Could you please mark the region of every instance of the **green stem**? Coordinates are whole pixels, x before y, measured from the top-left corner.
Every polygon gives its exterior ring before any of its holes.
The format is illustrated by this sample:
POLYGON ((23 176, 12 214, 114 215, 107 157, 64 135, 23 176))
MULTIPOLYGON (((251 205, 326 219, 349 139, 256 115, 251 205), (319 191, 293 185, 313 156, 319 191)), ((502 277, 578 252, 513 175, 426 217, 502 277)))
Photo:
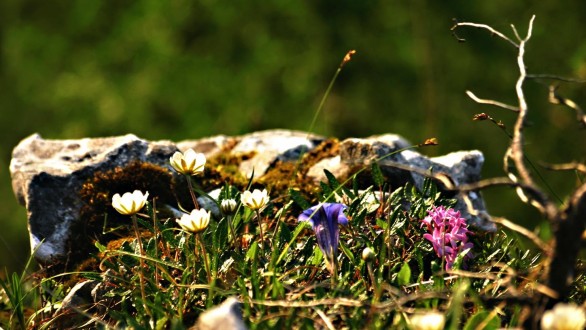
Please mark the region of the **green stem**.
POLYGON ((260 232, 260 242, 262 243, 264 242, 264 238, 263 233, 262 224, 260 210, 257 209, 256 211, 258 222, 258 224, 260 232))
POLYGON ((234 228, 232 221, 232 217, 231 215, 227 215, 226 218, 228 222, 229 227, 231 232, 232 237, 232 241, 235 245, 236 243, 236 236, 234 228))
POLYGON ((187 175, 186 174, 189 190, 190 194, 192 198, 195 208, 195 209, 199 209, 199 205, 197 201, 197 199, 194 192, 191 180, 191 176, 187 175))
POLYGON ((140 265, 139 277, 140 281, 140 288, 143 305, 145 312, 149 315, 151 315, 150 311, 148 308, 146 301, 146 297, 144 285, 144 275, 143 273, 145 266, 143 258, 145 255, 137 224, 136 214, 134 214, 131 216, 140 252, 141 255, 139 259, 140 265))
MULTIPOLYGON (((152 206, 153 212, 153 219, 154 239, 154 255, 155 259, 158 259, 158 230, 156 212, 156 198, 153 198, 152 206)), ((155 286, 159 286, 159 275, 157 267, 155 267, 155 286)))
POLYGON ((312 133, 316 122, 319 115, 321 111, 324 106, 327 99, 334 85, 334 84, 342 69, 342 68, 341 64, 337 69, 332 78, 326 90, 314 115, 309 128, 308 133, 312 133))
POLYGON ((331 277, 331 285, 332 289, 336 287, 337 282, 338 278, 338 268, 336 256, 335 257, 332 253, 332 259, 329 261, 328 262, 330 263, 332 276, 331 277))
POLYGON ((204 264, 206 271, 208 280, 208 284, 212 285, 211 284, 212 280, 210 267, 209 264, 207 253, 204 245, 199 234, 200 233, 196 234, 195 233, 196 238, 196 242, 198 242, 200 246, 202 257, 204 260, 204 264))
MULTIPOLYGON (((337 78, 342 70, 343 66, 347 63, 346 57, 350 53, 347 53, 337 69, 334 74, 324 94, 321 99, 317 109, 315 112, 310 125, 307 132, 308 132, 307 137, 312 133, 316 123, 318 117, 321 112, 337 78)), ((299 157, 296 164, 294 173, 293 173, 291 178, 294 177, 301 164, 301 160, 304 152, 306 152, 302 149, 302 153, 299 157)))

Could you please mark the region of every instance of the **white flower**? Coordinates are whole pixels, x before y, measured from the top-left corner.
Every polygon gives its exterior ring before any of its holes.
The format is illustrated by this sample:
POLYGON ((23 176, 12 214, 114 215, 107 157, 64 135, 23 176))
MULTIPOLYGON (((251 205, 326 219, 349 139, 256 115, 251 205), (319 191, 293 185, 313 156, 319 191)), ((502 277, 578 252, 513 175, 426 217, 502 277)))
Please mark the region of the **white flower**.
POLYGON ((259 210, 263 208, 267 205, 270 199, 265 188, 261 191, 258 189, 254 189, 254 192, 246 191, 241 195, 241 202, 248 207, 253 210, 259 210))
POLYGON ((433 312, 428 312, 424 314, 416 314, 410 317, 409 321, 411 329, 416 330, 443 330, 445 323, 445 318, 444 314, 438 312, 432 311, 433 312))
POLYGON ((206 229, 209 223, 211 214, 210 212, 203 209, 195 209, 189 214, 184 214, 180 219, 176 219, 176 222, 180 225, 183 230, 194 233, 198 233, 206 229))
POLYGON ((170 163, 173 168, 178 172, 182 174, 195 175, 203 173, 206 160, 205 155, 201 153, 197 153, 192 149, 188 149, 185 153, 175 152, 170 159, 170 163))
POLYGON ((136 190, 132 193, 129 192, 125 193, 121 196, 117 192, 112 198, 112 206, 120 213, 124 215, 131 215, 135 214, 141 210, 146 204, 149 193, 147 192, 143 195, 142 191, 136 190))
POLYGON ((581 330, 585 328, 586 324, 586 315, 583 309, 574 304, 557 303, 551 310, 546 311, 543 315, 541 322, 541 328, 544 330, 581 330))
POLYGON ((234 213, 237 207, 237 202, 233 199, 224 199, 226 200, 222 200, 220 207, 222 212, 229 215, 234 213))

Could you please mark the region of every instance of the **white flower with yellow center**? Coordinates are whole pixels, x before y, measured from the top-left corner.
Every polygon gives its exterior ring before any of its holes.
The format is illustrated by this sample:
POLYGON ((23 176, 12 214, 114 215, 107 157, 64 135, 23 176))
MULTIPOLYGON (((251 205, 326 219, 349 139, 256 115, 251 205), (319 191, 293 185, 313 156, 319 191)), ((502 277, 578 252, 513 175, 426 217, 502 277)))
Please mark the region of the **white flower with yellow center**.
POLYGON ((253 210, 259 210, 263 208, 267 205, 270 200, 266 189, 260 190, 255 188, 253 192, 248 191, 248 190, 244 192, 241 196, 241 202, 246 206, 253 210))
POLYGON ((140 190, 136 190, 132 193, 128 192, 121 195, 117 193, 112 197, 112 206, 120 213, 124 215, 132 215, 138 213, 146 204, 149 193, 147 191, 144 195, 140 190))
POLYGON ((584 309, 574 304, 558 303, 550 310, 546 311, 543 315, 541 322, 541 328, 544 330, 581 330, 585 328, 586 324, 586 315, 584 309))
POLYGON ((195 209, 189 214, 184 214, 180 219, 176 219, 176 221, 181 227, 185 231, 193 233, 197 233, 201 232, 206 229, 209 223, 211 215, 210 211, 207 211, 203 209, 195 209))
POLYGON ((202 153, 197 153, 192 149, 188 149, 185 153, 175 152, 171 158, 170 156, 170 163, 173 168, 178 172, 182 174, 191 175, 195 175, 203 173, 206 160, 206 156, 202 153))

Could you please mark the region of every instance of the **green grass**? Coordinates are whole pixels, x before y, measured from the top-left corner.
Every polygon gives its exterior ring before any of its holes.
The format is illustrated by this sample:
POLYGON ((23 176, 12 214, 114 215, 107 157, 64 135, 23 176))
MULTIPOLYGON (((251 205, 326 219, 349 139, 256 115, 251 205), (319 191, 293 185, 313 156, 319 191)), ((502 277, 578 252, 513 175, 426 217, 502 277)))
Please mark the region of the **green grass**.
MULTIPOLYGON (((410 315, 432 309, 444 313, 451 328, 456 329, 465 324, 476 324, 485 321, 496 326, 518 326, 519 306, 497 305, 499 313, 490 313, 499 297, 511 289, 523 290, 520 274, 528 274, 538 268, 538 256, 519 248, 515 240, 503 232, 493 233, 476 232, 473 238, 475 258, 469 261, 467 271, 454 268, 450 274, 442 270, 442 261, 435 254, 430 243, 422 238, 420 223, 432 205, 452 206, 453 200, 443 198, 429 180, 421 193, 409 185, 383 195, 376 210, 368 209, 364 203, 367 193, 389 190, 384 184, 361 191, 352 188, 352 184, 343 185, 330 175, 330 180, 316 197, 320 201, 330 200, 335 192, 348 206, 349 225, 342 228, 337 262, 338 270, 336 278, 327 269, 311 227, 296 220, 301 210, 316 202, 304 199, 293 190, 283 196, 271 196, 273 201, 261 214, 265 242, 260 244, 258 221, 254 213, 241 205, 234 215, 213 219, 201 236, 207 255, 195 244, 194 235, 179 229, 174 218, 159 219, 154 217, 156 210, 149 204, 138 217, 145 255, 141 255, 136 239, 131 237, 115 243, 96 242, 98 267, 95 271, 76 274, 81 279, 95 280, 100 286, 102 301, 79 306, 79 310, 55 313, 66 290, 60 276, 33 281, 44 305, 38 310, 52 312, 37 313, 26 319, 23 312, 22 276, 2 283, 10 302, 3 307, 13 309, 13 316, 3 324, 9 328, 60 326, 75 319, 74 326, 89 325, 99 327, 148 329, 185 328, 191 326, 202 312, 231 296, 236 296, 242 304, 244 320, 251 329, 340 327, 385 329, 393 326, 406 327, 410 315), (364 260, 361 256, 366 246, 375 251, 375 258, 364 260), (141 272, 144 279, 145 297, 140 292, 141 272), (208 259, 210 269, 209 280, 203 258, 208 259), (236 237, 232 236, 228 221, 231 221, 236 237)), ((224 186, 219 199, 238 198, 239 193, 234 187, 224 186)))

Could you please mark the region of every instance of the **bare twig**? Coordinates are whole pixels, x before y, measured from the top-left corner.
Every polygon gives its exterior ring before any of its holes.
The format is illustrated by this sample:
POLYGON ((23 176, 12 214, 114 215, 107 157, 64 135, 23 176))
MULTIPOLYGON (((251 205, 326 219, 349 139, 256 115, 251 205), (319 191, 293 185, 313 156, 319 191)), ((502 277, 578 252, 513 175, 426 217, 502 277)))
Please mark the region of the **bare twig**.
POLYGON ((479 98, 474 94, 470 91, 466 91, 466 94, 473 100, 478 103, 491 105, 499 107, 516 112, 519 112, 519 108, 514 106, 509 105, 504 103, 493 100, 487 99, 483 99, 479 98))
MULTIPOLYGON (((515 36, 520 43, 523 43, 521 42, 525 41, 529 38, 526 38, 526 40, 523 40, 520 36, 514 24, 512 24, 510 25, 512 29, 515 36)), ((531 26, 530 26, 529 30, 531 30, 531 26)), ((528 34, 530 33, 529 31, 528 34)), ((531 25, 531 23, 529 24, 531 25)))
MULTIPOLYGON (((455 31, 458 27, 465 26, 469 26, 488 30, 489 31, 494 35, 495 35, 505 40, 511 44, 516 48, 520 47, 519 46, 519 45, 502 33, 496 30, 490 26, 485 24, 481 24, 469 22, 456 22, 456 23, 451 29, 454 33, 455 35, 455 31)), ((458 37, 459 40, 464 41, 466 40, 458 37)))
MULTIPOLYGON (((519 195, 524 201, 538 208, 549 220, 553 220, 557 211, 555 207, 543 193, 537 187, 525 163, 525 157, 523 147, 523 132, 528 111, 528 107, 523 90, 523 84, 526 78, 527 73, 524 61, 525 45, 532 36, 533 24, 535 18, 535 14, 530 21, 526 37, 521 39, 513 25, 512 27, 520 41, 518 49, 517 61, 519 72, 519 76, 515 88, 519 104, 519 113, 513 129, 513 140, 505 155, 505 165, 508 158, 512 159, 520 180, 527 186, 534 187, 533 192, 537 193, 530 196, 526 196, 524 189, 517 189, 519 195)), ((516 181, 517 177, 508 170, 508 175, 512 180, 516 181)))
POLYGON ((534 185, 533 180, 528 171, 524 163, 523 158, 524 153, 523 148, 523 131, 528 110, 528 106, 524 96, 523 85, 526 75, 526 68, 524 62, 525 43, 530 39, 532 31, 533 23, 535 16, 533 16, 530 21, 526 38, 521 40, 518 49, 517 62, 520 74, 515 87, 516 92, 519 104, 519 112, 517 120, 514 126, 513 139, 512 143, 510 147, 512 157, 516 168, 523 181, 530 185, 534 185))
POLYGON ((557 75, 547 74, 527 74, 526 78, 529 79, 546 79, 572 83, 586 83, 586 80, 573 78, 562 77, 557 75))
POLYGON ((472 92, 467 92, 468 96, 480 103, 490 104, 512 110, 516 111, 518 114, 514 127, 512 141, 505 155, 505 168, 511 180, 516 182, 520 180, 520 185, 517 190, 521 197, 526 197, 524 192, 526 186, 531 192, 529 197, 536 197, 523 200, 535 206, 551 220, 555 217, 555 207, 543 193, 539 190, 532 177, 525 163, 525 158, 523 148, 523 130, 525 125, 528 108, 523 89, 523 84, 527 76, 524 60, 525 45, 532 36, 533 24, 535 16, 532 16, 525 38, 521 38, 515 26, 511 25, 512 30, 519 42, 518 44, 502 33, 485 24, 470 23, 466 22, 460 23, 456 23, 452 28, 453 31, 459 27, 464 26, 469 26, 484 29, 499 37, 513 45, 518 49, 517 62, 519 70, 519 75, 515 88, 519 104, 516 108, 498 101, 479 99, 472 92), (507 165, 509 157, 513 161, 514 167, 518 174, 519 178, 510 171, 512 169, 507 165))
MULTIPOLYGON (((547 286, 535 287, 538 299, 533 301, 530 315, 525 315, 526 321, 522 324, 529 328, 537 325, 544 309, 550 309, 557 301, 567 298, 570 291, 570 284, 575 278, 575 264, 582 242, 582 234, 586 226, 586 183, 579 187, 563 210, 558 210, 556 206, 549 198, 535 183, 528 166, 533 164, 525 157, 523 148, 524 138, 523 132, 525 127, 528 108, 523 89, 525 79, 553 79, 562 81, 581 82, 550 75, 528 75, 524 60, 525 49, 526 43, 531 39, 535 15, 530 20, 526 36, 522 38, 513 24, 511 27, 518 43, 513 41, 491 27, 483 24, 467 23, 456 23, 452 30, 460 26, 470 26, 485 29, 514 45, 518 49, 517 60, 519 76, 515 85, 515 90, 518 100, 518 114, 513 130, 512 140, 505 154, 503 164, 509 180, 499 178, 477 183, 467 186, 460 186, 456 189, 461 193, 467 190, 477 190, 488 186, 507 185, 515 187, 517 193, 523 202, 528 203, 538 208, 541 212, 552 224, 555 235, 553 251, 548 251, 549 246, 539 239, 534 233, 503 218, 492 218, 492 220, 527 237, 542 250, 546 252, 549 269, 546 274, 547 286)), ((562 97, 556 93, 556 87, 551 86, 549 98, 551 103, 563 105, 576 111, 578 121, 586 126, 586 116, 583 110, 573 101, 562 97)), ((586 166, 582 164, 572 163, 551 166, 552 169, 565 170, 573 170, 586 173, 586 166)), ((472 93, 467 92, 468 96, 480 103, 484 103, 502 107, 502 103, 490 100, 477 99, 472 93)), ((533 166, 535 173, 539 174, 533 166)))
POLYGON ((570 99, 565 98, 561 96, 556 92, 558 87, 554 85, 550 85, 549 90, 549 103, 563 105, 571 109, 575 110, 578 122, 580 122, 586 128, 586 115, 580 106, 570 99))
POLYGON ((550 246, 542 241, 536 234, 522 226, 516 224, 510 221, 505 218, 499 217, 492 217, 493 221, 502 225, 507 228, 512 230, 528 238, 547 255, 551 254, 550 253, 550 246))
POLYGON ((331 330, 335 330, 336 329, 331 321, 324 312, 319 309, 315 308, 314 309, 315 311, 320 317, 323 321, 327 327, 327 328, 331 330))
POLYGON ((352 307, 359 307, 368 306, 370 302, 343 298, 332 298, 330 299, 325 299, 306 301, 273 300, 248 300, 251 304, 267 306, 285 307, 294 308, 307 308, 312 307, 334 305, 352 307))
POLYGON ((540 163, 541 166, 547 169, 561 171, 575 171, 580 172, 584 174, 586 174, 586 165, 581 163, 573 162, 569 163, 563 164, 554 164, 540 163))

